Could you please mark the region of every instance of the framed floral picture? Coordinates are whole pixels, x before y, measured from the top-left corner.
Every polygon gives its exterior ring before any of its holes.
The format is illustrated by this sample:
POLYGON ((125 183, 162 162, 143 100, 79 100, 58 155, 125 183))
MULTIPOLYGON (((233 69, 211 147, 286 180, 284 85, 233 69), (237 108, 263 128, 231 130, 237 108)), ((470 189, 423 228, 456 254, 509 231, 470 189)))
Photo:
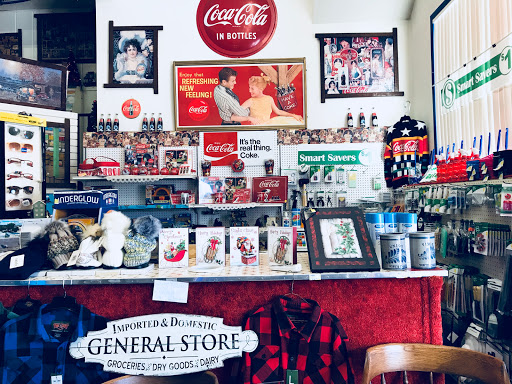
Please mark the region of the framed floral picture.
POLYGON ((393 28, 392 32, 382 33, 324 33, 314 35, 319 39, 320 55, 320 74, 321 102, 324 103, 326 99, 335 98, 379 96, 401 96, 405 94, 399 91, 398 52, 397 43, 397 29, 393 28))
POLYGON ((164 28, 161 26, 114 26, 113 21, 109 21, 109 72, 108 83, 103 85, 106 88, 153 88, 155 94, 158 94, 158 31, 164 28))
POLYGON ((303 214, 310 264, 312 272, 336 272, 380 270, 380 265, 367 229, 363 212, 358 208, 320 208, 313 210, 306 210, 303 214))

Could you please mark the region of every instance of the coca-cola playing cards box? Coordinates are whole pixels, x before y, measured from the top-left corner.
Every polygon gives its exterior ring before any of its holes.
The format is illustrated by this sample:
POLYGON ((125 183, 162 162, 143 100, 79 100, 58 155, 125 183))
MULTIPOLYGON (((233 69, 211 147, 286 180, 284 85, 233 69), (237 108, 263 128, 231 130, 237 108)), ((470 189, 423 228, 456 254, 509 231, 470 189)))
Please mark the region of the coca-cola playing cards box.
POLYGON ((218 227, 202 228, 200 227, 196 229, 196 265, 207 264, 205 265, 225 266, 225 242, 226 240, 224 227, 218 227))
POLYGON ((253 177, 253 189, 252 196, 253 202, 264 203, 286 203, 288 192, 288 180, 287 176, 272 176, 268 177, 253 177))
POLYGON ((243 266, 247 265, 251 266, 255 266, 259 265, 259 236, 258 227, 230 227, 230 266, 243 266))

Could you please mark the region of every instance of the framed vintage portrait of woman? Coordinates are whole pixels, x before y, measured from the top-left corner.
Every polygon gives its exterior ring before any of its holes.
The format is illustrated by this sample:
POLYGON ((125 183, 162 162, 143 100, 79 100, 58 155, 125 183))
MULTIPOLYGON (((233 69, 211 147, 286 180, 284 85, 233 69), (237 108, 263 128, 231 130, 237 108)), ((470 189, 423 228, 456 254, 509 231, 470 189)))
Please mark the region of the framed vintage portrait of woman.
POLYGON ((153 88, 155 94, 158 94, 158 31, 164 28, 161 26, 114 26, 113 21, 109 21, 109 82, 103 86, 106 88, 153 88))

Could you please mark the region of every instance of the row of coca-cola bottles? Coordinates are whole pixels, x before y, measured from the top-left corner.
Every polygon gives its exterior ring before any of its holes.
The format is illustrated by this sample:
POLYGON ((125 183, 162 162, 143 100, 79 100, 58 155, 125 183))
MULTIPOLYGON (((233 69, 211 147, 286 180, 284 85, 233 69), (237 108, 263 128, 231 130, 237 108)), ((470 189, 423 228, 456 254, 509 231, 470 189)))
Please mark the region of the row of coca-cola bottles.
MULTIPOLYGON (((361 128, 365 128, 367 127, 366 118, 361 107, 361 111, 359 114, 359 127, 361 128)), ((351 112, 349 107, 349 111, 347 117, 347 127, 350 128, 354 128, 354 119, 351 112)), ((378 120, 376 112, 372 112, 371 121, 371 126, 373 127, 377 127, 378 125, 378 120)))
MULTIPOLYGON (((103 114, 101 114, 99 121, 96 127, 96 131, 101 133, 106 132, 119 132, 120 128, 118 114, 115 114, 113 121, 110 114, 108 114, 106 120, 103 114)), ((143 132, 159 132, 163 131, 163 119, 160 113, 157 120, 153 113, 148 121, 147 114, 144 115, 141 128, 143 132)))

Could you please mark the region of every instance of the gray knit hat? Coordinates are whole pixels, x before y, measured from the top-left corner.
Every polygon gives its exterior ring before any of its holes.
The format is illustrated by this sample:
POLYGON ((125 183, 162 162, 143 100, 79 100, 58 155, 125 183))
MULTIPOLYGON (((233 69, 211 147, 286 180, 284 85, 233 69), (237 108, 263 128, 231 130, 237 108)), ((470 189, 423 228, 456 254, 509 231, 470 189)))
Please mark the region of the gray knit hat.
POLYGON ((66 223, 59 221, 54 221, 44 228, 44 235, 48 236, 50 241, 47 254, 49 259, 51 260, 55 269, 58 269, 67 264, 70 258, 72 252, 78 249, 79 244, 75 236, 71 232, 66 223))
POLYGON ((123 259, 123 263, 125 267, 131 268, 138 267, 143 265, 149 263, 151 256, 151 251, 156 248, 157 243, 156 240, 149 240, 148 238, 137 233, 130 231, 125 240, 124 246, 125 254, 123 259))

